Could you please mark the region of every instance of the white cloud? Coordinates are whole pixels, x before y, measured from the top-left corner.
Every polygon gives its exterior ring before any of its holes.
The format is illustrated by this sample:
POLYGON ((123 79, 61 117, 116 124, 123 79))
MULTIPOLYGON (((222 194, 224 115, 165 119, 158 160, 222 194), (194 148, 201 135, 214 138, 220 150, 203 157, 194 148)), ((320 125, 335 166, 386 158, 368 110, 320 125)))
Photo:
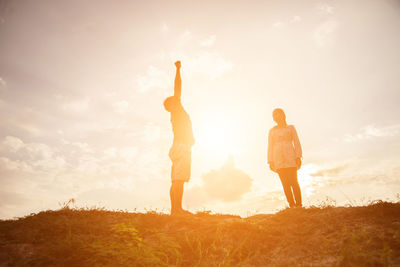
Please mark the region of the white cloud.
POLYGON ((318 46, 322 46, 321 47, 333 42, 333 35, 336 30, 337 30, 339 23, 335 20, 328 20, 318 26, 314 33, 313 37, 318 46))
POLYGON ((9 151, 13 152, 14 153, 16 152, 24 146, 24 143, 19 138, 12 136, 6 136, 2 143, 2 147, 9 151))
POLYGON ((225 59, 217 52, 207 52, 203 51, 192 57, 191 57, 186 60, 186 65, 188 65, 188 69, 192 71, 193 73, 197 73, 201 74, 205 76, 209 79, 214 79, 222 75, 233 68, 233 64, 229 61, 225 59))
POLYGON ((33 159, 48 159, 52 158, 54 153, 52 149, 48 145, 41 143, 29 143, 24 145, 24 149, 26 149, 28 155, 33 159))
POLYGON ((127 111, 129 107, 129 102, 128 102, 124 100, 120 101, 119 101, 112 104, 113 107, 115 112, 119 114, 125 114, 127 111))
POLYGON ((312 173, 308 174, 311 176, 317 177, 322 176, 336 176, 339 174, 349 166, 345 165, 340 165, 342 166, 338 166, 329 168, 321 168, 312 173))
POLYGON ((90 101, 88 98, 84 98, 82 99, 78 99, 64 103, 61 107, 63 110, 71 112, 75 112, 79 113, 87 111, 89 108, 90 101))
POLYGON ((58 155, 56 155, 55 151, 49 146, 43 143, 38 143, 34 142, 30 143, 25 143, 20 139, 16 137, 11 136, 7 136, 1 143, 0 150, 3 156, 3 162, 5 168, 18 170, 19 171, 50 171, 50 170, 62 168, 66 163, 64 159, 58 155))
POLYGON ((361 132, 354 134, 347 134, 344 139, 347 142, 352 142, 356 141, 372 139, 372 138, 387 137, 395 136, 399 134, 400 132, 400 124, 395 124, 397 125, 394 125, 378 128, 373 125, 369 125, 362 128, 361 132))
POLYGON ((137 147, 123 147, 125 148, 121 148, 119 152, 121 158, 122 158, 128 162, 133 162, 137 157, 139 153, 139 151, 137 147))
POLYGON ((32 135, 37 136, 39 136, 43 134, 43 131, 31 123, 25 122, 18 123, 17 121, 16 126, 19 128, 27 132, 32 135))
POLYGON ((198 43, 203 47, 210 47, 216 42, 216 35, 212 35, 205 39, 201 39, 190 31, 186 31, 179 36, 177 47, 176 49, 169 52, 167 57, 172 61, 179 59, 182 61, 183 74, 188 76, 199 75, 204 76, 208 79, 214 79, 233 69, 233 64, 222 56, 220 52, 216 51, 206 51, 203 49, 189 50, 190 47, 196 47, 198 43), (185 48, 181 47, 183 43, 188 44, 185 48))
MULTIPOLYGON (((11 160, 8 158, 4 157, 0 157, 0 170, 12 171, 15 170, 24 170, 27 168, 21 168, 21 163, 20 163, 16 161, 11 160)), ((26 164, 25 167, 27 167, 26 164)))
POLYGON ((168 76, 165 71, 163 71, 153 66, 150 66, 147 70, 146 74, 141 76, 138 76, 136 80, 139 90, 139 92, 147 92, 151 89, 155 88, 159 88, 163 89, 167 88, 169 83, 170 83, 170 80, 168 76))
POLYGON ((186 31, 182 33, 179 37, 177 44, 178 44, 178 47, 182 47, 189 43, 194 37, 191 31, 187 30, 186 31))
POLYGON ((320 3, 322 4, 317 5, 317 10, 322 13, 325 14, 333 14, 334 12, 334 7, 331 6, 325 3, 320 3))
MULTIPOLYGON (((244 194, 251 191, 253 179, 243 171, 235 167, 233 157, 230 157, 222 167, 216 170, 212 170, 202 176, 203 185, 194 187, 190 190, 191 194, 195 194, 196 198, 200 198, 207 202, 213 200, 219 200, 225 202, 232 202, 240 200, 244 194)), ((197 204, 198 199, 193 199, 193 197, 188 199, 190 204, 197 204)))
POLYGON ((276 21, 271 25, 276 28, 280 28, 284 26, 289 23, 293 23, 292 24, 296 23, 300 23, 302 20, 302 18, 300 16, 296 15, 294 16, 290 19, 284 21, 278 20, 280 21, 276 21))
POLYGON ((277 21, 273 23, 273 27, 279 28, 280 27, 284 26, 284 23, 280 21, 277 21))
POLYGON ((116 157, 117 155, 117 148, 113 147, 112 147, 105 149, 103 152, 103 157, 106 159, 111 159, 116 157))
POLYGON ((153 125, 152 123, 147 123, 142 133, 142 140, 146 142, 154 142, 161 139, 161 128, 158 126, 153 125))
POLYGON ((209 37, 205 39, 200 42, 200 45, 204 47, 209 47, 213 46, 216 40, 216 35, 213 35, 209 36, 209 37))
POLYGON ((6 87, 7 84, 6 84, 5 80, 1 77, 0 78, 0 88, 6 87))
POLYGON ((161 31, 163 34, 167 34, 169 32, 169 28, 167 24, 164 22, 163 22, 160 27, 161 31))
POLYGON ((63 139, 62 138, 62 143, 71 147, 77 148, 80 152, 85 153, 92 153, 94 152, 92 148, 90 148, 89 144, 81 142, 71 142, 67 140, 63 139))
POLYGON ((294 15, 290 21, 291 23, 295 23, 303 21, 302 20, 302 18, 300 16, 296 15, 295 17, 294 15))

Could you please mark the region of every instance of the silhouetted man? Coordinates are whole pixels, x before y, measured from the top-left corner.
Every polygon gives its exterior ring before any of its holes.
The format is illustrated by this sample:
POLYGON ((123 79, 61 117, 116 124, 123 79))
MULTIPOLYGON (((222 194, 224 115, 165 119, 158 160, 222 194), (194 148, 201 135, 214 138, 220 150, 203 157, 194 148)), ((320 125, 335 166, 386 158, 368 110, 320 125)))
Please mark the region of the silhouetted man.
POLYGON ((180 76, 181 61, 175 62, 176 69, 176 73, 174 87, 174 96, 168 97, 164 102, 164 106, 167 111, 171 113, 171 121, 174 137, 172 146, 169 152, 169 156, 172 162, 171 178, 172 182, 170 191, 171 205, 171 215, 184 214, 189 214, 191 213, 182 209, 182 202, 184 182, 189 182, 191 171, 191 148, 195 141, 193 136, 192 125, 190 118, 186 111, 184 109, 181 103, 181 74, 180 76))

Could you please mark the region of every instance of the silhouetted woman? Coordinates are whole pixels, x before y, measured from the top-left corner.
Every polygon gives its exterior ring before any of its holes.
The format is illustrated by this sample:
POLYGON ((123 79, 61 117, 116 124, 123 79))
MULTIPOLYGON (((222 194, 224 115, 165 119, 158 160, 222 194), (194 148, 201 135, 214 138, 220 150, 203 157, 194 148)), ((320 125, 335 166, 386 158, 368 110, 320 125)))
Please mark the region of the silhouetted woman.
POLYGON ((292 125, 287 125, 284 111, 278 108, 273 111, 273 120, 278 124, 269 131, 268 144, 268 162, 271 170, 278 173, 283 186, 284 192, 290 207, 302 207, 302 202, 301 193, 297 177, 297 170, 301 168, 302 149, 295 127, 292 125))

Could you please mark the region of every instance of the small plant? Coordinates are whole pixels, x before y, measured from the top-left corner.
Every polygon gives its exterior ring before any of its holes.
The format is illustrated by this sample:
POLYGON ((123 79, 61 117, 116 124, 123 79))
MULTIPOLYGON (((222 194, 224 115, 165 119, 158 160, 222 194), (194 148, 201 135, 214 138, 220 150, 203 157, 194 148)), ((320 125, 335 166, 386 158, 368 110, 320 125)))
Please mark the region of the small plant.
POLYGON ((70 209, 70 205, 74 205, 75 204, 75 200, 76 199, 72 198, 67 201, 60 203, 60 202, 58 203, 62 210, 69 209, 70 209))

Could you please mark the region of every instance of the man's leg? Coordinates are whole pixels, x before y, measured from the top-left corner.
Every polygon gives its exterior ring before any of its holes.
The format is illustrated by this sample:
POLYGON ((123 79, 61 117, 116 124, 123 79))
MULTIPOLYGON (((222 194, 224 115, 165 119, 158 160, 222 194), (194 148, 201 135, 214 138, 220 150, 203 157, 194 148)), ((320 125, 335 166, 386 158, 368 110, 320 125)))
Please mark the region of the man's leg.
POLYGON ((178 212, 177 206, 176 204, 177 200, 176 199, 176 195, 175 190, 176 192, 176 187, 173 180, 175 176, 175 166, 173 163, 171 170, 171 181, 172 179, 170 191, 171 211, 171 214, 176 214, 174 213, 178 212))
POLYGON ((188 154, 179 158, 174 161, 171 174, 172 184, 170 192, 171 196, 171 213, 177 213, 188 214, 191 213, 182 209, 182 203, 184 186, 184 182, 189 180, 190 176, 191 159, 190 150, 188 154))
POLYGON ((182 207, 183 189, 183 185, 184 181, 178 180, 173 180, 172 183, 170 191, 171 205, 171 214, 174 214, 182 212, 182 207))
POLYGON ((288 177, 288 170, 286 169, 282 169, 278 170, 278 173, 283 187, 285 195, 290 207, 294 207, 295 205, 291 188, 289 178, 291 177, 288 177))
POLYGON ((183 191, 184 185, 184 181, 178 180, 176 181, 174 181, 176 189, 175 195, 176 199, 176 207, 178 211, 182 211, 183 210, 182 207, 183 191))
POLYGON ((175 192, 174 187, 174 183, 172 182, 170 190, 170 194, 171 208, 171 215, 176 213, 177 212, 176 205, 175 192))

